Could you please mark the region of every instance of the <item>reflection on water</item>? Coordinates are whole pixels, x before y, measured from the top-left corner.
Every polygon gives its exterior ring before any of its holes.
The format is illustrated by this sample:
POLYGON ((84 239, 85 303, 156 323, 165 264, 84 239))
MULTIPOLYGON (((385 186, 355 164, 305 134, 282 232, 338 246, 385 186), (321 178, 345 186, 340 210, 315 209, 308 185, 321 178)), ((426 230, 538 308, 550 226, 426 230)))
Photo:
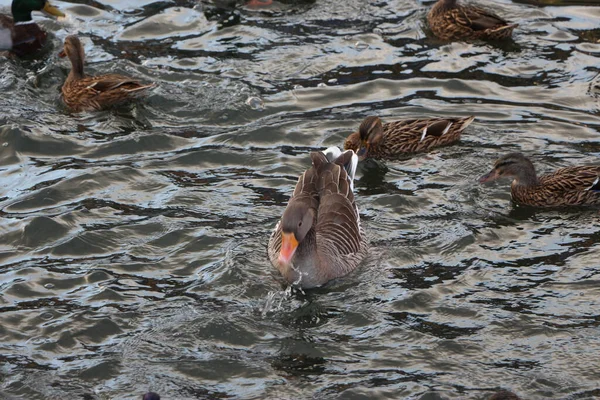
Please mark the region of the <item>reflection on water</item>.
POLYGON ((0 398, 57 399, 136 399, 151 389, 167 399, 214 398, 336 398, 483 399, 502 387, 529 399, 593 399, 599 392, 598 245, 597 210, 541 211, 511 204, 508 181, 481 187, 476 181, 502 152, 521 151, 531 156, 541 173, 566 165, 597 163, 600 152, 598 6, 583 2, 500 1, 492 8, 520 26, 509 43, 442 43, 428 36, 423 22, 428 5, 413 0, 278 2, 264 9, 226 2, 168 2, 103 0, 89 5, 57 2, 69 15, 64 22, 35 17, 52 33, 51 49, 39 60, 0 60, 0 181, 0 398), (373 247, 367 261, 354 273, 323 288, 302 292, 289 290, 266 258, 266 242, 300 173, 309 165, 308 151, 342 143, 368 113, 386 120, 420 116, 477 116, 459 144, 395 162, 368 161, 358 168, 357 201, 373 247), (71 114, 58 104, 59 90, 70 65, 55 55, 69 33, 79 33, 85 47, 88 73, 123 72, 160 85, 146 101, 107 112, 71 114))

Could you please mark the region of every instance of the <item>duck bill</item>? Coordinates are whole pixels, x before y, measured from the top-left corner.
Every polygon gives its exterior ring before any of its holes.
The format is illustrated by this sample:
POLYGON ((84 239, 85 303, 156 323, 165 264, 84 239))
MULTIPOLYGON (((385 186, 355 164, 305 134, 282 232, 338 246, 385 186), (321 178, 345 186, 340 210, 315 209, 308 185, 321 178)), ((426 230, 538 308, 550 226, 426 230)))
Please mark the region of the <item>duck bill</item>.
POLYGON ((250 0, 246 5, 250 7, 261 7, 268 6, 272 4, 272 0, 250 0))
POLYGON ((44 6, 43 11, 43 12, 51 16, 59 17, 63 17, 66 15, 60 11, 57 7, 53 6, 47 1, 46 2, 44 6))
POLYGON ((484 175, 479 178, 479 183, 481 184, 492 181, 496 180, 498 176, 496 170, 492 170, 487 174, 484 175))
POLYGON ((282 233, 282 243, 280 253, 278 260, 281 264, 289 265, 293 257, 298 246, 298 242, 295 237, 294 233, 282 233))
POLYGON ((65 49, 61 50, 58 54, 58 57, 62 58, 66 57, 66 52, 63 50, 65 49))
POLYGON ((356 153, 360 162, 367 158, 368 148, 368 147, 364 142, 360 147, 356 153))

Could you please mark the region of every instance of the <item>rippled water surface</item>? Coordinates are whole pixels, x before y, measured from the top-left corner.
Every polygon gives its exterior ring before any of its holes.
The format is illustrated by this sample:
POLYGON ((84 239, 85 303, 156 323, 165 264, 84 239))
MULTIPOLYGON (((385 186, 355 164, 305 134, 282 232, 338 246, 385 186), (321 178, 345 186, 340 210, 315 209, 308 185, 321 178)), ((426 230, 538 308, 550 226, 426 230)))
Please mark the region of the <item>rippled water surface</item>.
MULTIPOLYGON (((541 173, 566 165, 597 163, 600 152, 600 7, 581 2, 494 1, 495 11, 520 24, 512 41, 501 43, 444 43, 432 38, 423 23, 429 4, 412 0, 283 2, 259 9, 239 5, 229 8, 191 1, 103 0, 80 3, 57 2, 68 15, 62 22, 35 16, 53 35, 51 50, 34 60, 0 59, 0 399, 137 399, 149 389, 168 399, 483 399, 502 387, 529 399, 590 399, 600 396, 600 230, 598 210, 537 210, 511 205, 508 181, 481 187, 476 181, 500 154, 520 150, 531 157, 541 173), (357 201, 373 250, 359 270, 322 288, 292 295, 265 255, 269 232, 281 215, 298 175, 311 164, 307 152, 338 144, 370 113, 388 120, 419 116, 477 116, 459 144, 395 162, 364 162, 357 173, 357 201), (64 37, 77 32, 85 44, 88 73, 122 72, 160 83, 147 101, 106 112, 73 114, 60 105, 58 91, 70 67, 56 56, 64 37)), ((0 7, 7 12, 10 0, 0 0, 0 7)))

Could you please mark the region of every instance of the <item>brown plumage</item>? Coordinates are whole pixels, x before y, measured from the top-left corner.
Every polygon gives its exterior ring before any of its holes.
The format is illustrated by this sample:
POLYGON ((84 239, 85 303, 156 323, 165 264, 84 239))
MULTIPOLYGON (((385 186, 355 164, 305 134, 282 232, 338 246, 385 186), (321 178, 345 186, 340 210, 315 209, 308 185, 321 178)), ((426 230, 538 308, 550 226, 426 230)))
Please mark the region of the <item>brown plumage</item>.
POLYGON ((344 144, 344 150, 354 150, 361 160, 366 158, 383 159, 393 159, 409 153, 427 152, 436 147, 448 145, 458 141, 463 130, 473 121, 475 117, 451 118, 429 118, 400 120, 383 124, 378 116, 369 116, 363 120, 358 131, 349 135, 344 144))
POLYGON ((499 158, 490 172, 480 178, 480 183, 492 181, 504 176, 512 178, 511 191, 513 200, 519 203, 539 207, 548 207, 582 205, 600 205, 600 166, 583 166, 562 168, 552 173, 537 177, 534 166, 529 159, 520 153, 512 153, 499 158))
POLYGON ((83 69, 85 55, 82 44, 76 36, 70 35, 65 39, 64 50, 58 55, 62 57, 68 56, 72 64, 72 68, 62 88, 62 97, 65 104, 73 111, 87 111, 104 109, 119 104, 133 100, 145 94, 148 89, 155 87, 156 83, 144 84, 136 79, 122 75, 112 74, 93 76, 86 76, 83 69))
POLYGON ((7 50, 20 57, 30 55, 43 48, 47 39, 47 33, 36 23, 32 19, 31 13, 34 11, 42 11, 49 15, 58 17, 64 15, 62 12, 45 0, 13 0, 11 7, 12 18, 4 14, 0 14, 0 50, 7 50))
POLYGON ((501 391, 495 393, 487 400, 521 400, 521 398, 515 394, 509 391, 505 390, 501 390, 501 391))
POLYGON ((439 38, 445 40, 476 39, 502 39, 510 37, 514 29, 519 24, 512 24, 499 17, 493 13, 484 9, 470 5, 463 5, 457 4, 456 0, 438 0, 427 15, 428 24, 433 33, 439 38))
POLYGON ((358 160, 353 151, 342 152, 336 147, 332 147, 323 152, 311 152, 312 166, 301 175, 281 219, 276 226, 269 240, 268 253, 270 261, 281 273, 288 282, 305 288, 309 288, 322 285, 332 279, 346 275, 357 267, 367 253, 367 243, 361 228, 359 214, 354 200, 353 189, 353 180, 358 160))

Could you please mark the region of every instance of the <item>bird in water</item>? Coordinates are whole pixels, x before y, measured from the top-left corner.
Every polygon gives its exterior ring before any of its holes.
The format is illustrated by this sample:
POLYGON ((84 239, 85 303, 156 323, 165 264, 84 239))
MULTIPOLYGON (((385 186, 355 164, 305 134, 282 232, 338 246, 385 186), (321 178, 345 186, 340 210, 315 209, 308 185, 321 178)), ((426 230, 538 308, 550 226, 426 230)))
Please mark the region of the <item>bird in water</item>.
POLYGON ((492 12, 482 8, 471 5, 462 5, 457 3, 457 0, 438 0, 431 9, 427 16, 427 21, 431 30, 439 39, 446 40, 477 39, 503 39, 511 36, 514 29, 518 24, 509 23, 492 12))
POLYGON ((515 394, 509 391, 505 390, 501 390, 501 391, 495 393, 487 400, 521 400, 521 398, 515 394))
POLYGON ((144 394, 142 400, 160 400, 160 395, 156 393, 152 392, 147 392, 149 393, 144 394))
POLYGON ((411 153, 427 152, 436 147, 452 144, 460 139, 460 135, 473 121, 475 117, 433 118, 407 119, 383 124, 380 118, 376 116, 369 116, 363 120, 357 132, 352 133, 345 141, 344 150, 354 150, 361 161, 366 158, 381 159, 393 159, 411 153))
MULTIPOLYGON (((221 8, 230 9, 234 8, 238 5, 241 5, 252 8, 258 8, 271 6, 273 4, 273 0, 213 0, 212 3, 216 6, 221 8)), ((315 2, 317 0, 276 0, 280 3, 285 4, 310 4, 315 2)))
POLYGON ((32 18, 32 11, 41 11, 51 16, 58 17, 63 17, 66 15, 57 8, 53 6, 46 0, 13 0, 11 7, 11 11, 12 17, 4 14, 0 14, 0 51, 8 51, 20 57, 33 54, 45 46, 47 38, 47 34, 32 18))
POLYGON ((358 158, 353 151, 342 152, 338 147, 332 147, 324 151, 311 153, 312 166, 301 175, 285 210, 270 238, 268 245, 268 255, 271 262, 289 283, 305 288, 320 286, 333 279, 346 275, 357 267, 367 252, 367 242, 360 224, 360 219, 353 192, 353 184, 358 158))
POLYGON ((514 201, 527 205, 541 207, 550 207, 584 205, 600 205, 600 166, 580 166, 561 168, 552 173, 546 174, 538 177, 531 161, 521 153, 509 153, 496 161, 493 168, 490 172, 479 179, 480 183, 490 182, 503 177, 512 178, 511 194, 514 201))
POLYGON ((84 60, 85 56, 83 47, 78 37, 74 35, 70 35, 65 39, 64 48, 59 54, 60 57, 68 57, 72 65, 71 70, 61 90, 64 103, 73 111, 87 111, 103 109, 135 99, 145 94, 147 90, 155 87, 156 83, 145 84, 134 78, 116 74, 110 74, 94 76, 87 76, 84 72, 84 60))

